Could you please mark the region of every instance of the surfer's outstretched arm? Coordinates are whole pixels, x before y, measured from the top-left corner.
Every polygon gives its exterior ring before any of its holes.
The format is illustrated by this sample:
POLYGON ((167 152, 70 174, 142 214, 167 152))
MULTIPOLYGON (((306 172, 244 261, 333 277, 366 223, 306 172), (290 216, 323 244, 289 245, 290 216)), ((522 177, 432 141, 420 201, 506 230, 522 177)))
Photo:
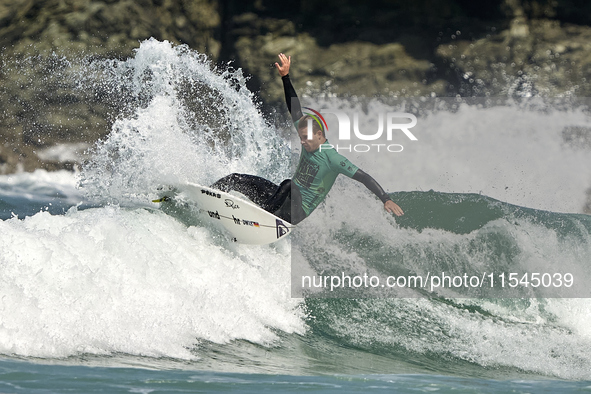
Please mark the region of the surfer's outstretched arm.
POLYGON ((362 183, 380 199, 384 203, 384 207, 388 212, 393 213, 397 216, 400 216, 404 214, 402 210, 397 204, 392 201, 388 195, 373 177, 366 173, 360 169, 358 169, 353 176, 353 180, 354 179, 362 183))
POLYGON ((289 76, 289 72, 291 60, 291 56, 287 56, 282 53, 278 54, 281 64, 276 62, 275 65, 282 79, 283 84, 284 88, 285 98, 288 109, 292 117, 292 120, 295 124, 303 115, 300 103, 294 88, 290 80, 289 76))

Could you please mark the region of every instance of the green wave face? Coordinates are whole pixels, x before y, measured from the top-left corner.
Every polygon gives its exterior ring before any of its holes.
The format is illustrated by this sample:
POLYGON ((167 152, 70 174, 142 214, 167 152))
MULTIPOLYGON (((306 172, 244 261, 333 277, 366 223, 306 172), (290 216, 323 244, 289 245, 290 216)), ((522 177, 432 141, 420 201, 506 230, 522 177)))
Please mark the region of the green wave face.
POLYGON ((502 202, 483 195, 475 194, 445 193, 431 191, 425 192, 420 191, 392 193, 392 198, 404 206, 407 214, 397 219, 401 227, 421 231, 428 228, 440 229, 457 234, 467 234, 484 226, 488 223, 498 219, 504 219, 508 221, 519 219, 528 220, 554 230, 559 234, 566 235, 578 232, 581 227, 588 233, 591 229, 591 216, 582 214, 564 214, 522 207, 502 202))
POLYGON ((481 276, 483 272, 494 273, 496 281, 501 273, 541 273, 570 272, 581 286, 565 294, 571 298, 560 298, 560 290, 553 298, 539 297, 540 290, 520 283, 519 287, 499 289, 494 298, 480 288, 467 292, 462 289, 421 289, 403 292, 399 289, 359 288, 339 293, 325 288, 306 299, 311 332, 342 347, 357 349, 364 353, 375 354, 413 366, 444 373, 500 377, 522 372, 573 378, 584 378, 591 363, 591 345, 585 336, 589 334, 586 322, 590 309, 587 297, 586 285, 590 279, 588 264, 591 259, 591 217, 583 214, 564 214, 519 207, 477 194, 454 194, 429 191, 393 193, 392 199, 404 207, 405 215, 395 219, 397 224, 366 226, 343 222, 340 227, 326 231, 328 242, 299 249, 317 275, 366 275, 379 277, 439 274, 481 276))

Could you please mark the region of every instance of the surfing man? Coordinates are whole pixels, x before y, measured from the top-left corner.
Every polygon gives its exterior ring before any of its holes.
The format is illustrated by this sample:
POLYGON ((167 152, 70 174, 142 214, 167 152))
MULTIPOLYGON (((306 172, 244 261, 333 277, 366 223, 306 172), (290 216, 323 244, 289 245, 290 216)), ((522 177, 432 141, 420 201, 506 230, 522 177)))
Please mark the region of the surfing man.
POLYGON ((321 126, 312 120, 312 138, 308 139, 308 122, 313 119, 308 115, 304 116, 296 93, 290 81, 289 74, 291 58, 281 53, 279 57, 281 64, 274 63, 282 79, 287 106, 297 130, 303 149, 293 179, 284 180, 279 186, 263 178, 251 175, 233 173, 213 183, 212 187, 226 192, 233 190, 243 193, 255 203, 264 209, 293 224, 297 224, 311 214, 314 210, 324 199, 333 185, 338 175, 343 174, 362 183, 383 202, 385 210, 398 216, 404 215, 402 209, 397 205, 371 176, 364 172, 331 147, 321 126))

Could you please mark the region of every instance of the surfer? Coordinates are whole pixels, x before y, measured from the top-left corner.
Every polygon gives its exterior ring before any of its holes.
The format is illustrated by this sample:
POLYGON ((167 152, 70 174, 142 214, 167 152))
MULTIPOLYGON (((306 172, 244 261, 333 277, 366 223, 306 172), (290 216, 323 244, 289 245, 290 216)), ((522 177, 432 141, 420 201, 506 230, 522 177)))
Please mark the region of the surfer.
POLYGON ((364 172, 339 153, 329 144, 323 129, 317 122, 312 121, 312 138, 308 140, 308 120, 313 118, 308 115, 303 115, 300 103, 289 77, 291 58, 281 53, 279 57, 281 64, 274 63, 282 79, 287 106, 297 130, 303 148, 298 166, 292 179, 286 179, 279 186, 261 177, 250 175, 233 173, 215 182, 211 187, 227 192, 234 190, 245 195, 262 208, 293 224, 297 224, 310 215, 315 208, 324 200, 339 174, 343 174, 362 183, 383 202, 385 210, 398 216, 404 215, 402 209, 394 203, 383 189, 371 176, 364 172))

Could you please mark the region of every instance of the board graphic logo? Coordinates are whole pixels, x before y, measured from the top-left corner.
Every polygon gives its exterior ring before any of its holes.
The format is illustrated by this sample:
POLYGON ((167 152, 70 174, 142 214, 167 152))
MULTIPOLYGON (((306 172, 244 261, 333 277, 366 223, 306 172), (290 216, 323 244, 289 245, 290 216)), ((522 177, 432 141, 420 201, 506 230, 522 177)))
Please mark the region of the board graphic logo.
POLYGON ((225 199, 226 208, 227 207, 229 207, 235 209, 239 209, 240 207, 240 206, 236 204, 233 200, 229 199, 225 199))
POLYGON ((289 228, 281 221, 282 220, 276 219, 276 224, 277 236, 278 240, 280 238, 289 232, 289 228))
POLYGON ((216 219, 221 220, 221 218, 218 212, 219 211, 212 212, 214 211, 207 211, 209 216, 216 219))
POLYGON ((232 218, 234 222, 234 224, 238 225, 242 225, 255 227, 259 228, 260 226, 261 225, 257 222, 248 220, 240 219, 232 215, 232 218))
POLYGON ((216 193, 206 189, 201 189, 201 193, 213 197, 217 198, 221 198, 221 194, 216 193))
POLYGON ((242 224, 245 225, 259 228, 260 226, 258 222, 246 220, 242 220, 242 224))

